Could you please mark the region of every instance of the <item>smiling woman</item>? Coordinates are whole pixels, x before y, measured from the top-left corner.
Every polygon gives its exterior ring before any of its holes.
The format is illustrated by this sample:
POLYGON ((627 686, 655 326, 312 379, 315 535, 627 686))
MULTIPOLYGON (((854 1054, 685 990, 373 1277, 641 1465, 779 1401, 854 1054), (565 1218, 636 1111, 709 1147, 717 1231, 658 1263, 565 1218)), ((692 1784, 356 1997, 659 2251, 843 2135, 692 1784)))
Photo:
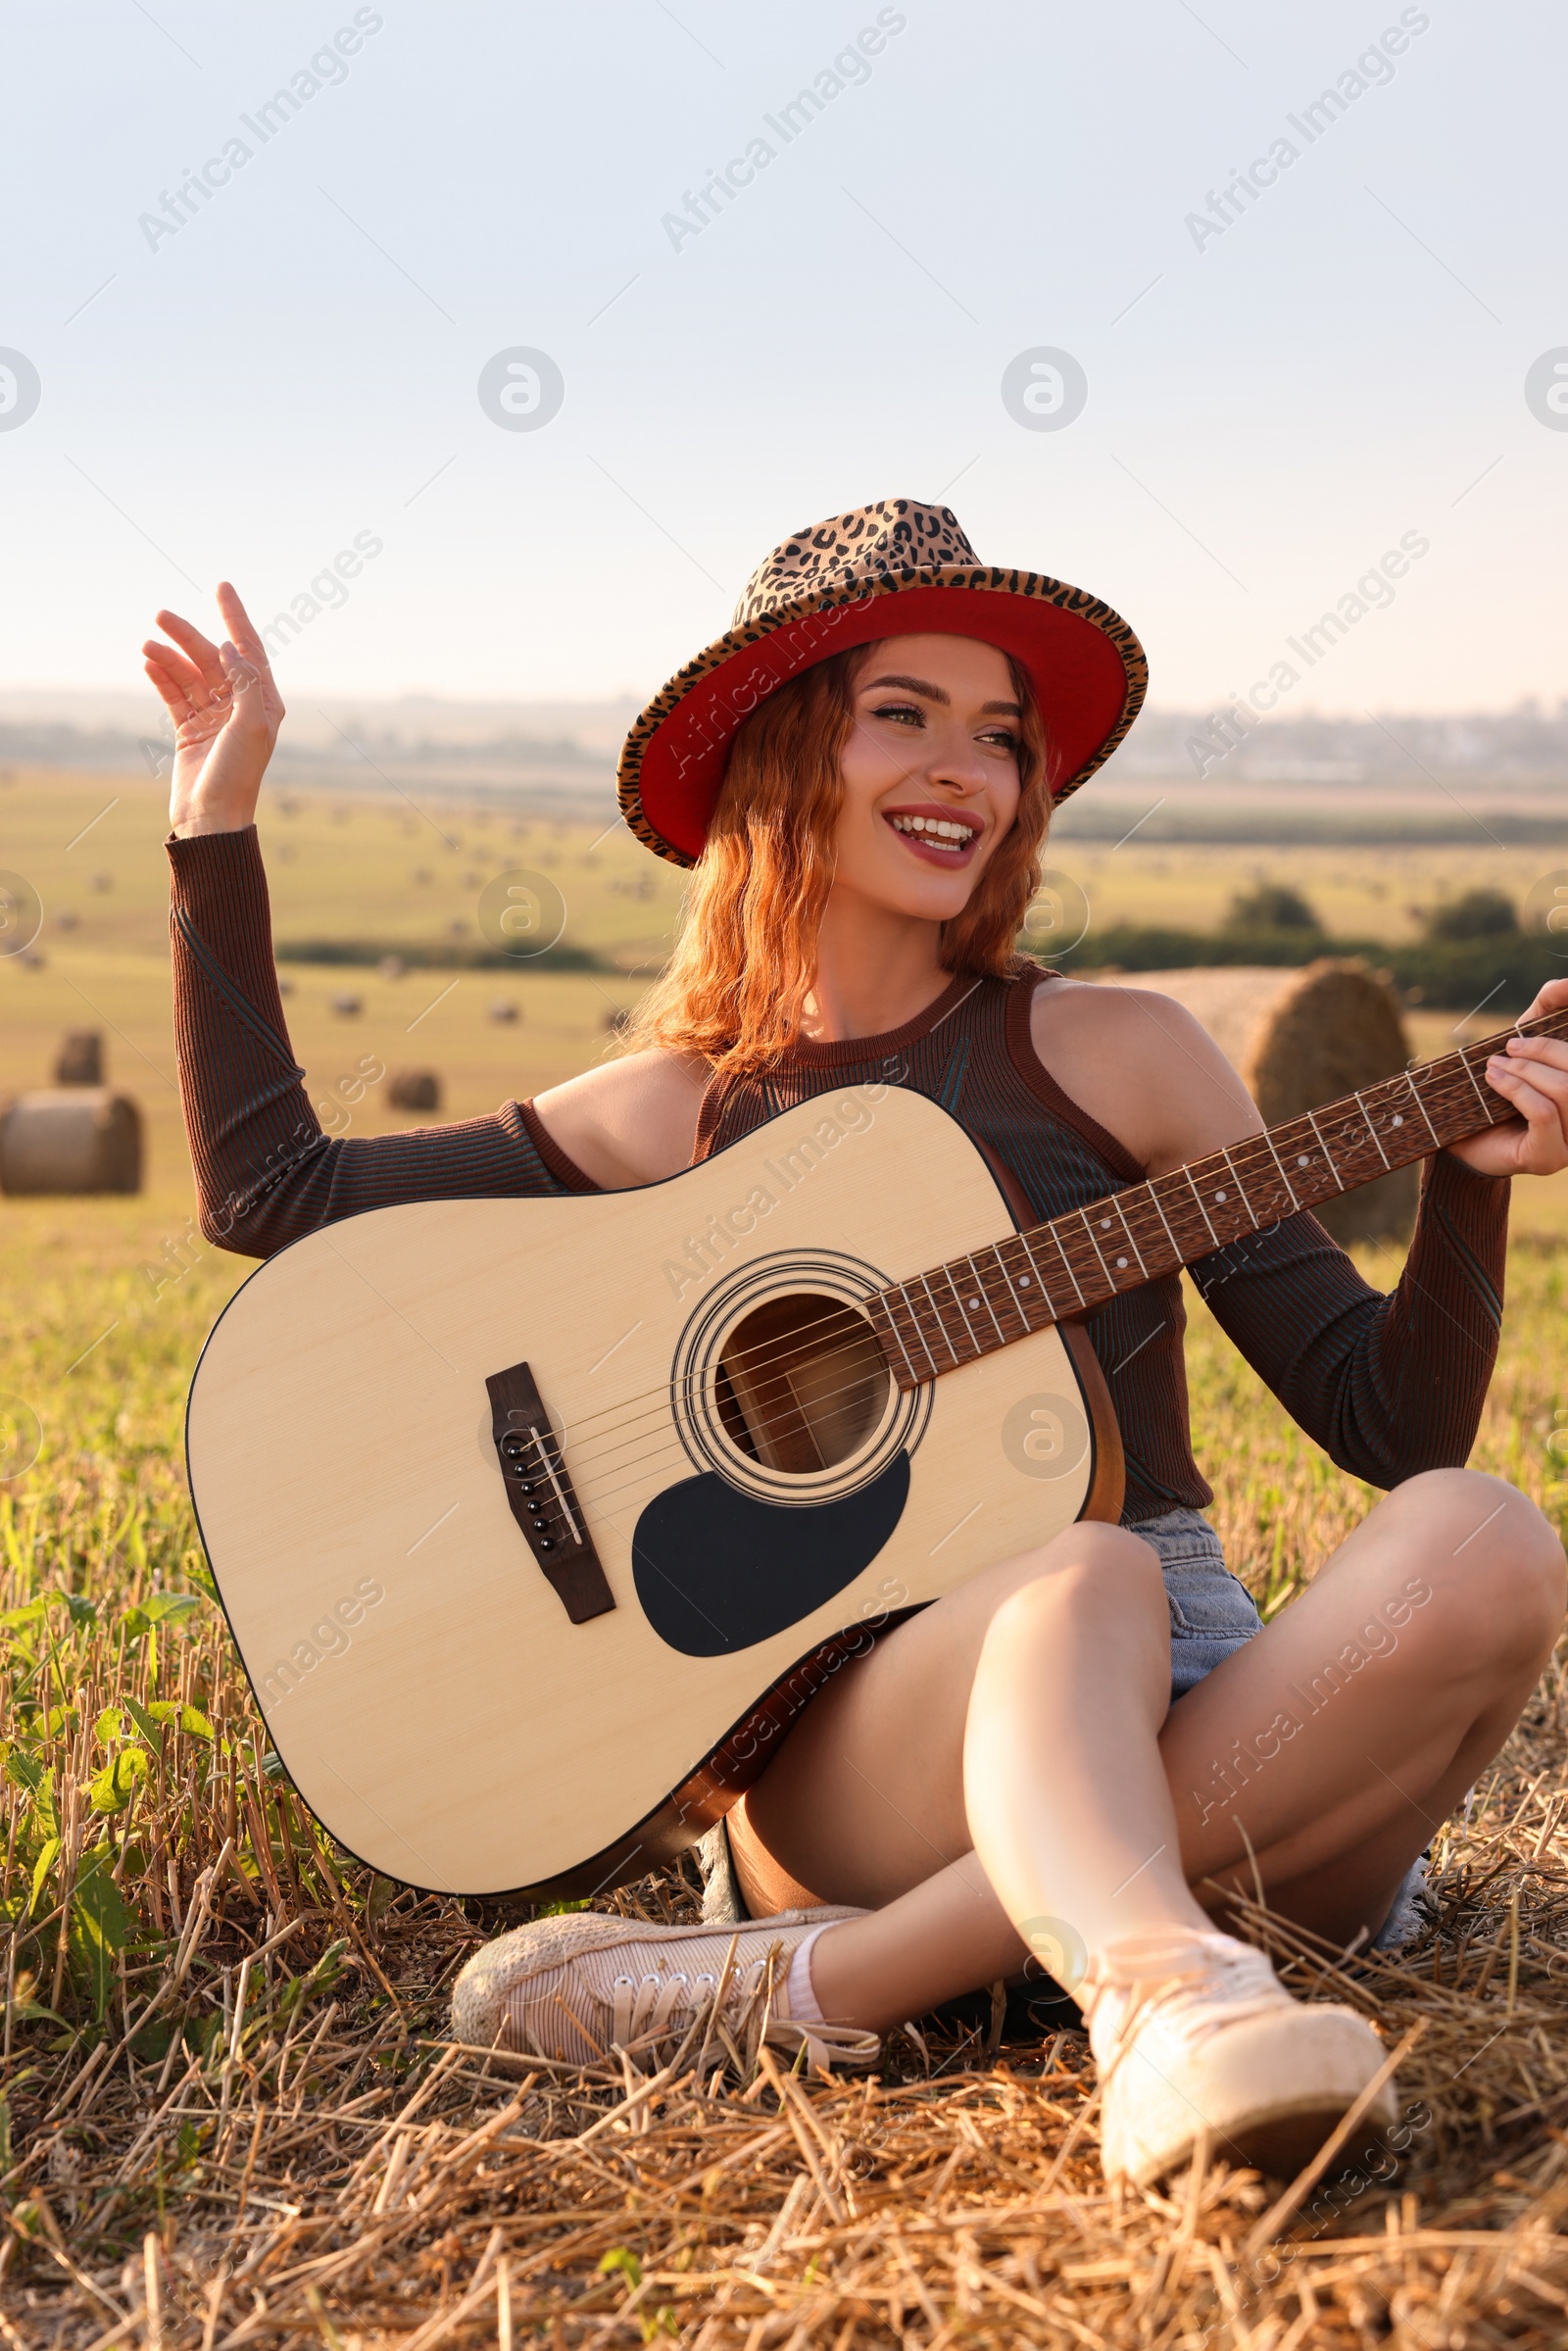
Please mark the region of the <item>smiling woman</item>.
MULTIPOLYGON (((730 631, 691 661, 642 713, 621 757, 622 809, 640 840, 695 874, 680 950, 622 1056, 483 1120, 380 1138, 327 1138, 301 1088, 278 999, 253 810, 283 712, 260 639, 228 587, 222 648, 170 612, 147 667, 177 721, 171 848, 180 1076, 209 1239, 265 1256, 340 1219, 398 1203, 596 1193, 662 1182, 802 1107, 799 1173, 768 1164, 743 1214, 675 1243, 706 1302, 668 1360, 668 1393, 711 1402, 712 1489, 730 1534, 698 1556, 686 1480, 651 1499, 592 1621, 639 1611, 672 1659, 755 1645, 759 1550, 804 1583, 823 1568, 825 1512, 856 1513, 858 1573, 890 1541, 935 1390, 971 1396, 993 1354, 978 1343, 895 1394, 833 1229, 779 1268, 784 1210, 823 1197, 847 1162, 829 1102, 858 1095, 902 1133, 898 1213, 934 1220, 956 1179, 940 1151, 960 1144, 998 1221, 1074 1217, 1115 1295, 1093 1306, 1078 1283, 1081 1397, 1042 1394, 1021 1340, 1002 1408, 941 1470, 944 1518, 957 1463, 987 1484, 957 1524, 997 1530, 1025 1480, 1051 1477, 1068 1428, 1094 1418, 1099 1461, 1078 1524, 1049 1537, 1043 1508, 929 1603, 887 1625, 811 1697, 716 1832, 714 1919, 671 1929, 588 1911, 534 1921, 480 1952, 456 1986, 457 2037, 569 2060, 684 2044, 694 2025, 736 2045, 760 2004, 770 2037, 821 2060, 875 2063, 882 2031, 959 1992, 1045 1966, 1078 1996, 1104 2080, 1104 2165, 1144 2185, 1183 2164, 1205 2129, 1228 2158, 1292 2175, 1356 2105, 1373 2131, 1397 2112, 1375 2035, 1348 2009, 1289 1999, 1264 1956, 1225 1931, 1240 1895, 1340 1945, 1407 1924, 1427 1838, 1503 1743, 1550 1652, 1564 1612, 1562 1548, 1522 1493, 1465 1470, 1497 1343, 1509 1177, 1568 1166, 1568 1045, 1519 1034, 1485 1067, 1498 1123, 1430 1156, 1406 1269, 1388 1297, 1373 1291, 1309 1213, 1278 1214, 1222 1245, 1190 1169, 1243 1145, 1262 1124, 1240 1079, 1193 1017, 1153 992, 1077 985, 1014 952, 1052 807, 1093 775, 1137 714, 1146 672, 1134 633, 1102 601, 1043 574, 983 566, 949 510, 891 499, 792 534, 753 575, 730 631), (1222 1560, 1188 1425, 1179 1277, 1128 1266, 1130 1187, 1180 1169, 1214 1248, 1191 1268, 1218 1322, 1335 1463, 1390 1493, 1267 1629, 1222 1560), (882 1446, 876 1478, 829 1498, 768 1495, 882 1446), (1380 1652, 1322 1708, 1299 1695, 1346 1650, 1380 1652), (1211 1790, 1244 1752, 1264 1763, 1224 1805, 1211 1790), (707 1347, 700 1381, 679 1348, 707 1347)), ((930 1293, 933 1336, 999 1308, 976 1266, 991 1240, 944 1267, 956 1324, 930 1293)), ((545 1466, 570 1483, 578 1441, 569 1427, 545 1466)), ((878 1234, 891 1217, 885 1173, 861 1204, 878 1234)), ((1568 1004, 1568 980, 1543 990, 1537 1013, 1568 1004)))
POLYGON ((1004 975, 1021 966, 1014 945, 1038 878, 1038 856, 1051 811, 1045 732, 1028 673, 1000 650, 968 637, 910 636, 837 654, 806 669, 752 714, 735 738, 674 959, 629 1030, 627 1045, 720 1060, 729 1072, 755 1066, 831 1019, 839 971, 874 1029, 895 1026, 914 996, 934 997, 957 968, 1004 975))

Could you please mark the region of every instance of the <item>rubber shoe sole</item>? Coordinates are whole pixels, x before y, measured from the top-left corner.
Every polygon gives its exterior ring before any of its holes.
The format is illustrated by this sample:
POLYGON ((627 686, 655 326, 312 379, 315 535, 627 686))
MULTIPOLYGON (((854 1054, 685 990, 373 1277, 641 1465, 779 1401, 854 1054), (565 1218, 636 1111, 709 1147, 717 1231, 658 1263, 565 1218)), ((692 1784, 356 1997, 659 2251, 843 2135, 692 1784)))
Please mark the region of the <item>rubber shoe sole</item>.
MULTIPOLYGON (((1105 2088, 1102 2162, 1107 2179, 1126 2178, 1142 2189, 1188 2165, 1206 2128, 1211 2156, 1284 2180, 1293 2178, 1320 2149, 1383 2064, 1386 2052, 1368 2025, 1351 2011, 1335 2006, 1300 2004, 1277 2014, 1244 2019, 1205 2035, 1195 2049, 1165 2040, 1155 2032, 1138 2030, 1110 2067, 1105 2088)), ((1398 2117, 1393 2082, 1384 2084, 1362 2121, 1354 2147, 1347 2150, 1347 2162, 1380 2141, 1398 2117)))

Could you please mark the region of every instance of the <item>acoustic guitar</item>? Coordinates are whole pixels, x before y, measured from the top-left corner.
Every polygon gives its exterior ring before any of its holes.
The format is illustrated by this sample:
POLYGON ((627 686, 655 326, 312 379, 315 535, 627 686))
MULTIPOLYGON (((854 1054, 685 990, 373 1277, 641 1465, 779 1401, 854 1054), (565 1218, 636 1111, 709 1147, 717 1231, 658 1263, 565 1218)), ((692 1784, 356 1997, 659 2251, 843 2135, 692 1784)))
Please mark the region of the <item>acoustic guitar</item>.
MULTIPOLYGON (((890 1622, 1081 1517, 1119 1517, 1122 1455, 1107 1393, 1080 1320, 1113 1297, 1513 1114, 1479 1073, 1503 1033, 1050 1222, 1033 1224, 963 1129, 919 1093, 872 1083, 817 1097, 665 1182, 599 1196, 436 1200, 376 1209, 319 1229, 283 1249, 243 1283, 205 1344, 187 1409, 188 1464, 201 1534, 235 1640, 283 1769, 340 1843, 390 1878, 446 1893, 582 1896, 636 1877, 691 1842, 754 1779, 809 1696, 890 1622)), ((1520 1027, 1568 1035, 1568 1010, 1520 1027)))

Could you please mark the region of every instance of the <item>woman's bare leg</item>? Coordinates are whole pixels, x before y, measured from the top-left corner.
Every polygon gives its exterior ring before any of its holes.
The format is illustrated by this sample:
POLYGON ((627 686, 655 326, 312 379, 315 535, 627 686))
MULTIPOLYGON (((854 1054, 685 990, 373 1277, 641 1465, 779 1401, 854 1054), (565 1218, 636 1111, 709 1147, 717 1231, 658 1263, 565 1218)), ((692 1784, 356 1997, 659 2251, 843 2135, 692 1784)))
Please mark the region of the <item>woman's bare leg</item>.
POLYGON ((1441 1471, 1411 1480, 1379 1504, 1298 1602, 1168 1712, 1168 1615, 1152 1547, 1122 1530, 1081 1525, 1036 1553, 995 1568, 899 1629, 817 1698, 747 1802, 736 1842, 750 1900, 765 1904, 769 1856, 825 1899, 873 1905, 875 1916, 827 1929, 812 1950, 812 1981, 825 2015, 877 2030, 1024 1964, 1017 1921, 1057 1920, 1090 1949, 1149 1927, 1207 1924, 1191 1887, 1221 1908, 1226 1886, 1252 1886, 1249 1839, 1271 1905, 1342 1940, 1382 1921, 1404 1869, 1509 1733, 1556 1638, 1563 1606, 1563 1553, 1546 1522, 1516 1490, 1472 1472, 1441 1471))
POLYGON ((1462 1470, 1416 1477, 1385 1498, 1338 1550, 1321 1575, 1254 1644, 1250 1673, 1237 1676, 1233 1656, 1170 1714, 1160 1742, 1195 1881, 1252 1892, 1251 1862, 1236 1852, 1250 1841, 1272 1905, 1340 1942, 1380 1926, 1401 1876, 1508 1739, 1562 1630, 1565 1560, 1554 1533, 1528 1498, 1500 1480, 1462 1470))

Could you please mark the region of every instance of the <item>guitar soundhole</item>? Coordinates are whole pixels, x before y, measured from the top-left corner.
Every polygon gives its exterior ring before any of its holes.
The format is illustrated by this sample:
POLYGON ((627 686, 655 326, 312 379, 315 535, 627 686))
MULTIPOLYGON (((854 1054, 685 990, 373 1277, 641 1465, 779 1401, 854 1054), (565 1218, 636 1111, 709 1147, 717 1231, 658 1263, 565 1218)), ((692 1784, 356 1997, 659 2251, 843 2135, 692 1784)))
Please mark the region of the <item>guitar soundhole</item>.
POLYGON ((853 1456, 875 1431, 885 1411, 891 1383, 883 1353, 866 1319, 842 1301, 819 1294, 805 1293, 767 1299, 743 1318, 728 1336, 717 1364, 716 1400, 726 1434, 743 1452, 769 1469, 786 1474, 813 1475, 853 1456))

